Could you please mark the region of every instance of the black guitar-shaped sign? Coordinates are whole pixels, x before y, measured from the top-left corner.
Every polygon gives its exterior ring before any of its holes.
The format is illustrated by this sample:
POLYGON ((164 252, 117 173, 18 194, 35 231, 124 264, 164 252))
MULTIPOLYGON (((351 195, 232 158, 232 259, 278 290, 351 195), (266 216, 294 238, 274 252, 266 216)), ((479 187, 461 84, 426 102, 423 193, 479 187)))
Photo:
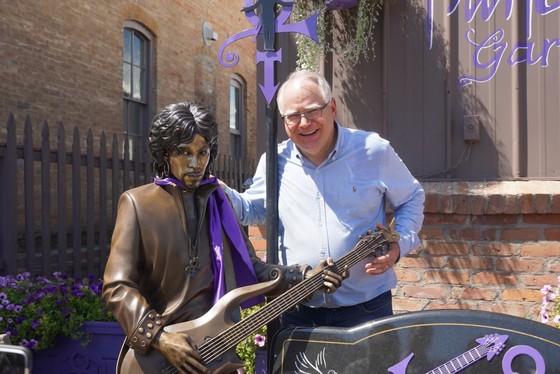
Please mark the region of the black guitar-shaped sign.
MULTIPOLYGON (((203 363, 215 373, 229 373, 243 366, 235 351, 236 345, 256 331, 321 288, 323 284, 322 273, 318 273, 293 287, 265 305, 255 313, 237 323, 233 322, 231 317, 235 309, 245 300, 273 289, 280 283, 280 275, 273 280, 236 289, 228 293, 223 297, 203 316, 195 320, 167 326, 163 329, 168 332, 178 332, 187 331, 198 349, 203 363)), ((387 249, 386 244, 398 241, 400 237, 395 231, 395 220, 393 219, 389 226, 363 237, 352 250, 327 269, 341 274, 346 266, 351 267, 370 255, 377 257, 385 254, 387 249)), ((159 352, 152 350, 147 356, 137 355, 130 349, 125 353, 119 373, 135 374, 174 373, 179 373, 159 352)))
MULTIPOLYGON (((426 373, 427 374, 452 374, 460 371, 481 359, 487 357, 487 361, 491 361, 493 357, 501 352, 508 338, 508 335, 491 334, 477 339, 478 346, 462 354, 426 373)), ((389 368, 388 371, 393 374, 405 374, 409 363, 415 354, 412 353, 397 364, 389 368)))

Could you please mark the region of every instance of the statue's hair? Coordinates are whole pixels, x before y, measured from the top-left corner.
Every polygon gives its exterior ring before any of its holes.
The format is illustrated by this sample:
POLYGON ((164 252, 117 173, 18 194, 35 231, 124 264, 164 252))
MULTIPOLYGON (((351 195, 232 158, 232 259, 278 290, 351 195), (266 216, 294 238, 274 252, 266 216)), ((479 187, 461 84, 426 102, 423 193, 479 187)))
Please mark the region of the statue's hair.
POLYGON ((176 103, 167 106, 154 117, 150 131, 149 142, 149 146, 153 159, 153 164, 152 164, 154 176, 158 178, 164 178, 169 176, 169 157, 177 155, 179 145, 192 142, 196 134, 201 135, 209 143, 210 153, 208 165, 205 171, 204 178, 208 177, 218 153, 218 126, 210 112, 204 107, 190 103, 176 103))
POLYGON ((278 92, 277 97, 277 103, 279 111, 283 116, 283 112, 284 108, 283 105, 284 101, 285 89, 288 83, 299 80, 310 81, 316 84, 319 88, 321 95, 325 102, 329 102, 332 98, 332 91, 330 86, 326 79, 323 76, 316 72, 311 70, 299 70, 291 73, 281 86, 278 92))

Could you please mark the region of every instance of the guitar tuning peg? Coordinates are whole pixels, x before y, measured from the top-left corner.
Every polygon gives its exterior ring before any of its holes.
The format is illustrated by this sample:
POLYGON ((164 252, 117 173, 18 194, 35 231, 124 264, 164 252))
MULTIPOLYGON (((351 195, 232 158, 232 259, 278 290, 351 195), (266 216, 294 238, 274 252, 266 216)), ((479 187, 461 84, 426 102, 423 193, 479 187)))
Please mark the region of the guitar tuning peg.
POLYGON ((367 234, 368 236, 372 234, 372 230, 367 230, 367 234))

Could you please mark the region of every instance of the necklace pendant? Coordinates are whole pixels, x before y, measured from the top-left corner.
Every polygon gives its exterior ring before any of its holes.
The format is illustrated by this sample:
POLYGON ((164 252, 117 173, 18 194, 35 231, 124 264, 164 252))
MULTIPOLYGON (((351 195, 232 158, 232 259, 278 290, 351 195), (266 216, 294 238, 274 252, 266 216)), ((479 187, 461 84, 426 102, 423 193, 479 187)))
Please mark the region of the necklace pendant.
POLYGON ((190 260, 188 265, 185 270, 186 271, 191 275, 195 274, 200 268, 198 264, 198 256, 196 256, 190 260))

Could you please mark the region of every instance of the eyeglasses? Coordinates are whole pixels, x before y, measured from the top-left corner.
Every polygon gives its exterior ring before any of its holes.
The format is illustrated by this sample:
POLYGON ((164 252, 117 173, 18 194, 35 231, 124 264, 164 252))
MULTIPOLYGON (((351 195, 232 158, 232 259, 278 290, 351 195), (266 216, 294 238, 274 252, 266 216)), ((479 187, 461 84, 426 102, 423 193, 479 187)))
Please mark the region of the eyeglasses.
POLYGON ((322 107, 312 108, 300 113, 294 113, 282 116, 282 118, 287 126, 293 126, 299 124, 303 115, 307 120, 315 120, 322 117, 322 112, 325 107, 330 103, 330 100, 323 105, 322 107))

